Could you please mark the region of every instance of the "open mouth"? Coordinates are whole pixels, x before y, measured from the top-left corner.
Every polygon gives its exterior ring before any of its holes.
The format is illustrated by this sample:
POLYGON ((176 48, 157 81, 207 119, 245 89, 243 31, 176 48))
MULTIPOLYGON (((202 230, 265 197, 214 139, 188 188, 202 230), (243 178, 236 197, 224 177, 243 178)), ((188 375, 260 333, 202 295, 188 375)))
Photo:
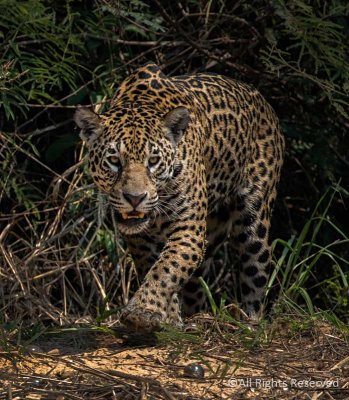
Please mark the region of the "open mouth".
POLYGON ((143 212, 136 211, 133 211, 129 212, 117 212, 117 222, 128 226, 137 225, 147 221, 149 218, 149 216, 143 212))

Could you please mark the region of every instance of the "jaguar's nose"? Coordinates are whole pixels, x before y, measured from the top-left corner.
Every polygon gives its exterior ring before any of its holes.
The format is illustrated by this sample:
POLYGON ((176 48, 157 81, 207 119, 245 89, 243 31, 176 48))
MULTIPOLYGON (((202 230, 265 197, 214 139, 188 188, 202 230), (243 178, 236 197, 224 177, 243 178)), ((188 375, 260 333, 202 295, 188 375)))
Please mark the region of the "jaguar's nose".
POLYGON ((140 194, 135 194, 123 192, 123 196, 128 203, 133 206, 134 210, 147 196, 147 192, 140 194))

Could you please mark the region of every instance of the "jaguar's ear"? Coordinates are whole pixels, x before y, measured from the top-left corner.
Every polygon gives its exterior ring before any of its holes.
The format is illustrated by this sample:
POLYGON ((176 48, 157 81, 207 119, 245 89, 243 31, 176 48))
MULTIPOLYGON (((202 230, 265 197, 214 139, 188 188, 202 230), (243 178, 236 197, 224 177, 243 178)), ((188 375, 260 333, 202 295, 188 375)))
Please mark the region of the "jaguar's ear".
POLYGON ((80 135, 81 139, 85 141, 89 146, 93 142, 96 137, 101 133, 102 129, 101 119, 98 114, 95 113, 91 110, 84 108, 79 108, 75 113, 74 120, 77 125, 81 130, 80 135))
POLYGON ((189 122, 189 112, 187 108, 181 106, 172 110, 165 115, 164 120, 164 126, 166 130, 167 135, 174 146, 176 146, 182 137, 185 130, 188 126, 189 122))

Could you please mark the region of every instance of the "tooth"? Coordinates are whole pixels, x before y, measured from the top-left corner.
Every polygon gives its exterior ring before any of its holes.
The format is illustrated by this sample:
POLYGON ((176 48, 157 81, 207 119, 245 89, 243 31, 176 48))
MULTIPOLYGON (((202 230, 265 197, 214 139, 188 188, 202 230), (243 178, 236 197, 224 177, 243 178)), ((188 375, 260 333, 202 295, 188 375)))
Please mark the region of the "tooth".
POLYGON ((120 212, 121 215, 124 220, 135 218, 139 219, 143 219, 145 215, 145 213, 143 212, 137 212, 137 214, 132 214, 130 215, 126 212, 120 212))

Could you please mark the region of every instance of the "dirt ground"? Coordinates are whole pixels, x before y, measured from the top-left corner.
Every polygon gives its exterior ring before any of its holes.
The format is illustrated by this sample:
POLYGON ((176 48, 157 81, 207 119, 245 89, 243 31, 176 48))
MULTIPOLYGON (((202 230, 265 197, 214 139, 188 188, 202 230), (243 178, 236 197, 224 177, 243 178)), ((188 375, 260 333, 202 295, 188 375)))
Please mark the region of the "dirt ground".
POLYGON ((266 334, 264 330, 250 333, 225 324, 220 325, 210 318, 201 317, 201 321, 190 321, 191 333, 166 332, 159 334, 157 338, 110 329, 104 333, 101 329, 95 332, 90 328, 72 328, 40 335, 37 340, 20 348, 14 345, 1 349, 0 356, 0 399, 54 399, 58 400, 73 399, 167 399, 171 400, 224 399, 349 399, 349 344, 347 338, 326 323, 314 322, 305 326, 279 323, 266 334))

